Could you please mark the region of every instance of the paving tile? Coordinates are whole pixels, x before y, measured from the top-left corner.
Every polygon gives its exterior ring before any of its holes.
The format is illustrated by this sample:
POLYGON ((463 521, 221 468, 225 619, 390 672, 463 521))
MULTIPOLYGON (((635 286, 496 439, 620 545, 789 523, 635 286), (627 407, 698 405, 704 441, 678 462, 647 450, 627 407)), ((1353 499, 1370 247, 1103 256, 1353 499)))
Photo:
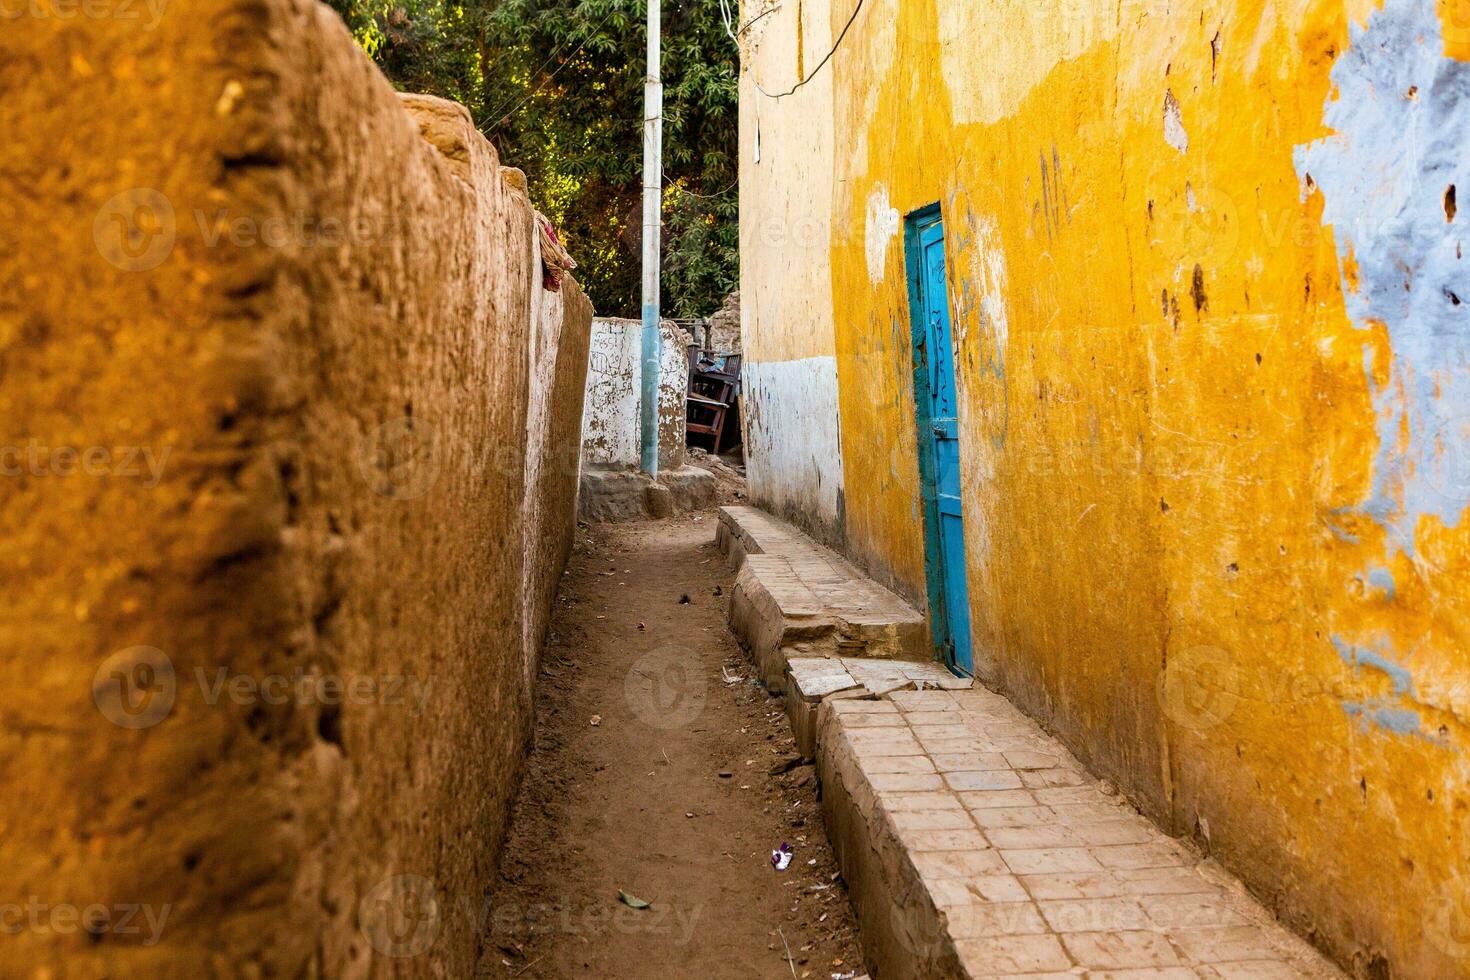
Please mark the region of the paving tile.
POLYGON ((1163 928, 1222 928, 1251 925, 1246 918, 1230 906, 1227 896, 1222 893, 1209 894, 1140 896, 1138 900, 1156 926, 1163 928))
POLYGON ((1067 827, 1053 822, 1049 824, 1039 824, 1031 826, 1005 827, 993 827, 981 828, 993 847, 1007 849, 1052 848, 1081 847, 1082 843, 1067 827))
POLYGON ((1147 913, 1134 898, 1114 898, 1037 901, 1038 906, 1051 929, 1058 933, 1099 932, 1113 932, 1150 930, 1154 927, 1147 913))
POLYGON ((1139 895, 1175 895, 1205 893, 1215 891, 1216 887, 1202 877, 1193 867, 1171 868, 1127 869, 1116 870, 1115 874, 1121 885, 1124 894, 1139 895))
POLYGON ((932 754, 941 755, 975 755, 987 752, 991 744, 973 737, 938 739, 930 738, 922 740, 925 748, 932 754))
POLYGON ((880 793, 893 792, 938 791, 947 789, 942 777, 936 773, 872 773, 868 776, 871 787, 880 793))
MULTIPOLYGON (((950 810, 959 811, 964 809, 957 796, 949 792, 891 792, 882 794, 880 798, 884 807, 892 813, 914 811, 939 810, 950 810)), ((971 822, 965 826, 974 826, 971 822)))
POLYGON ((992 849, 966 851, 959 850, 928 852, 914 852, 910 856, 916 869, 925 880, 931 882, 944 879, 1000 875, 1006 875, 1008 870, 998 852, 992 849))
MULTIPOLYGON (((1156 826, 1140 815, 1129 805, 1111 798, 1103 797, 1106 802, 1057 802, 1054 798, 1048 803, 1060 818, 1069 822, 1080 821, 1133 820, 1150 829, 1156 835, 1160 834, 1156 826)), ((1039 791, 1051 797, 1055 797, 1056 790, 1039 791)))
POLYGON ((1005 790, 1018 790, 1023 788, 1017 774, 1009 770, 985 771, 958 771, 949 767, 953 759, 943 756, 932 756, 933 762, 937 769, 944 774, 947 785, 952 789, 958 791, 1005 790))
POLYGON ((1066 971, 1072 966, 1072 962, 1057 937, 1049 935, 1011 935, 955 942, 965 971, 972 976, 1023 974, 1057 970, 1066 971))
POLYGON ((1263 929, 1253 926, 1240 927, 1167 929, 1167 934, 1180 951, 1193 962, 1210 964, 1257 960, 1280 960, 1282 955, 1267 941, 1263 929))
POLYGON ((1036 807, 1035 797, 1027 790, 985 790, 983 791, 960 791, 959 796, 962 803, 971 810, 1009 808, 1036 807))
POLYGON ((1279 960, 1254 960, 1239 962, 1214 964, 1199 971, 1201 975, 1220 980, 1297 980, 1303 975, 1286 962, 1279 960))
POLYGON ((921 755, 912 756, 892 756, 864 757, 862 764, 862 772, 867 775, 936 773, 935 766, 929 757, 921 755))
POLYGON ((1060 756, 1054 753, 1021 750, 1004 752, 1006 762, 1012 767, 1018 769, 1047 769, 1056 767, 1062 764, 1060 756))
POLYGON ((900 713, 898 708, 893 702, 885 700, 848 699, 846 700, 830 701, 833 711, 844 716, 860 714, 889 714, 896 715, 900 713))
POLYGON ((949 935, 955 940, 978 939, 993 936, 1039 934, 1047 932, 1047 927, 1038 909, 1029 901, 1014 902, 995 902, 950 906, 945 910, 949 935))
POLYGON ((1095 804, 1115 804, 1114 800, 1100 792, 1094 785, 1040 788, 1034 790, 1038 802, 1048 805, 1060 805, 1084 803, 1095 804))
POLYGON ((975 825, 968 812, 962 809, 951 810, 926 810, 891 812, 889 815, 894 827, 901 831, 973 830, 975 825))
POLYGON ((952 693, 943 691, 897 692, 889 696, 891 701, 906 713, 935 711, 958 712, 959 708, 952 693))
MULTIPOLYGON (((1052 826, 1058 825, 1055 815, 1049 808, 1034 806, 974 808, 975 822, 983 829, 1052 826)), ((958 796, 963 801, 968 794, 962 794, 958 796)))
MULTIPOLYGON (((915 722, 916 715, 911 715, 906 718, 915 737, 924 740, 967 740, 972 737, 963 725, 941 724, 920 724, 915 722)), ((937 717, 945 717, 942 713, 937 717)))
POLYGON ((1101 846, 1092 848, 1093 854, 1103 866, 1115 869, 1146 869, 1183 867, 1190 863, 1182 849, 1171 842, 1156 840, 1148 843, 1101 846))
POLYGON ((1174 966, 1179 964, 1178 956, 1165 936, 1156 932, 1140 931, 1090 932, 1063 935, 1062 941, 1066 949, 1080 965, 1094 969, 1112 969, 1174 966))
POLYGON ((1039 874, 1021 875, 1021 881, 1033 898, 1039 901, 1052 900, 1103 898, 1117 897, 1126 894, 1112 872, 1102 871, 1039 874))
POLYGON ((991 875, 971 875, 964 877, 941 878, 926 882, 935 904, 941 908, 1001 902, 1029 902, 1030 897, 1017 879, 1012 875, 1002 873, 991 875))
POLYGON ((896 712, 891 713, 859 712, 843 716, 843 725, 845 729, 872 728, 900 728, 904 727, 902 716, 896 712))
POLYGON ((1032 789, 1039 789, 1061 787, 1082 787, 1090 783, 1090 778, 1084 774, 1067 768, 1052 768, 1046 769, 1021 771, 1020 775, 1025 786, 1032 789))
POLYGON ((895 756, 921 756, 926 754, 914 739, 901 729, 877 728, 855 730, 847 733, 848 738, 860 757, 895 756))
POLYGON ((1098 846, 1147 843, 1157 836, 1158 830, 1147 825, 1140 820, 1128 820, 1124 819, 1104 820, 1067 821, 1065 816, 1058 814, 1058 819, 1064 821, 1082 843, 1098 846))
POLYGON ((1011 772, 1000 753, 984 752, 974 753, 940 753, 935 755, 936 765, 951 772, 1011 772))
POLYGON ((968 734, 968 730, 960 721, 955 710, 951 709, 943 711, 917 711, 904 713, 904 718, 907 724, 917 729, 928 726, 943 726, 947 728, 956 728, 965 729, 964 734, 968 734))
POLYGON ((1181 966, 1163 967, 1134 968, 1117 970, 1087 971, 1087 980, 1200 980, 1200 975, 1193 968, 1181 966))
POLYGON ((1013 873, 1020 875, 1058 873, 1101 870, 1101 866, 1087 848, 1076 847, 1072 848, 1058 848, 1002 850, 1002 856, 1013 873))
POLYGON ((910 851, 971 851, 988 849, 988 843, 978 830, 963 830, 942 829, 938 830, 912 830, 902 831, 902 840, 910 851))

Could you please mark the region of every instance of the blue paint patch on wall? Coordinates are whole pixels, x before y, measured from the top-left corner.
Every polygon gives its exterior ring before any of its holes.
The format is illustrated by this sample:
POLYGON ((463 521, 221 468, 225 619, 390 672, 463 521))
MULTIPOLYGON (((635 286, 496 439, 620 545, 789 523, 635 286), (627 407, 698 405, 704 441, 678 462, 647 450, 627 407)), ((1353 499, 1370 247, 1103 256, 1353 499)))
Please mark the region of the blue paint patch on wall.
POLYGON ((1403 735, 1423 735, 1420 715, 1416 711, 1389 707, 1379 703, 1345 702, 1342 707, 1348 715, 1358 719, 1365 724, 1375 726, 1393 733, 1403 735))
POLYGON ((1380 566, 1374 566, 1369 568, 1366 574, 1366 580, 1369 585, 1382 591, 1390 601, 1396 596, 1396 585, 1392 573, 1388 568, 1380 566))
POLYGON ((1351 668, 1355 677, 1361 676, 1362 668, 1370 668, 1387 676, 1392 684, 1391 694, 1358 700, 1344 700, 1341 705, 1346 715, 1357 720, 1364 729, 1374 728, 1394 734, 1419 737, 1443 746, 1450 744, 1446 739, 1425 731, 1421 712, 1402 705, 1406 701, 1433 710, 1432 706, 1418 699, 1413 678, 1409 669, 1370 647, 1350 643, 1335 635, 1331 641, 1341 659, 1351 668))
POLYGON ((1370 648, 1353 645, 1334 635, 1332 642, 1342 660, 1353 669, 1355 676, 1360 674, 1360 668, 1366 666, 1380 671, 1388 676, 1392 682, 1393 692, 1397 696, 1413 696, 1415 692, 1412 675, 1409 670, 1370 648))
POLYGON ((1338 92, 1324 106, 1324 122, 1335 134, 1296 149, 1295 166, 1306 187, 1315 182, 1324 195, 1323 224, 1333 227, 1340 265, 1357 264, 1356 293, 1345 276, 1343 286, 1348 315, 1356 327, 1367 331, 1381 323, 1387 331, 1390 361, 1385 384, 1376 383, 1371 344, 1365 349, 1365 367, 1374 404, 1379 445, 1374 461, 1371 491, 1361 509, 1388 531, 1389 551, 1414 552, 1414 534, 1421 517, 1436 516, 1448 527, 1458 526, 1470 501, 1470 266, 1461 241, 1466 219, 1456 213, 1454 188, 1470 192, 1470 65, 1446 58, 1434 0, 1387 0, 1364 26, 1351 28, 1351 41, 1330 74, 1338 92))

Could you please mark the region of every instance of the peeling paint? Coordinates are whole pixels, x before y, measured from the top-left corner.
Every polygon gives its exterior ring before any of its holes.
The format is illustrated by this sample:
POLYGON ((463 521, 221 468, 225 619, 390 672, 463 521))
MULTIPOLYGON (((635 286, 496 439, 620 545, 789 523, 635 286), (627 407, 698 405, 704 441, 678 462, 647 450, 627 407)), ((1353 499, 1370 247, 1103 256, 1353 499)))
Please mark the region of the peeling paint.
POLYGON ((1181 106, 1177 98, 1172 91, 1166 91, 1163 109, 1163 133, 1166 143, 1181 153, 1187 153, 1189 142, 1187 133, 1184 127, 1181 106))
POLYGON ((837 371, 835 357, 812 357, 797 360, 748 364, 743 374, 748 476, 753 484, 760 486, 764 505, 784 515, 797 516, 800 522, 828 532, 839 528, 843 474, 839 425, 837 371))
POLYGON ((901 222, 899 212, 890 205, 886 189, 880 185, 868 198, 865 228, 865 235, 867 267, 870 282, 875 285, 883 281, 889 247, 899 230, 901 222))
MULTIPOLYGON (((641 320, 597 318, 592 322, 591 343, 584 408, 582 458, 584 465, 618 468, 636 468, 640 461, 641 320)), ((687 350, 688 336, 671 321, 663 321, 658 403, 660 466, 668 469, 684 465, 688 357, 687 350)))
POLYGON ((1304 183, 1319 187, 1324 198, 1322 221, 1334 230, 1348 315, 1364 334, 1364 369, 1373 396, 1379 441, 1365 513, 1386 528, 1390 550, 1414 554, 1421 520, 1430 516, 1448 527, 1458 527, 1470 498, 1470 369, 1470 282, 1470 270, 1462 260, 1462 227, 1446 203, 1449 187, 1464 185, 1470 174, 1464 139, 1470 128, 1470 65, 1446 57, 1435 8, 1422 0, 1389 0, 1361 26, 1351 27, 1351 43, 1331 71, 1338 93, 1325 103, 1324 121, 1334 134, 1298 148, 1295 167, 1304 183), (1387 330, 1387 345, 1378 347, 1375 330, 1387 330), (1388 358, 1387 371, 1380 369, 1379 357, 1388 358))

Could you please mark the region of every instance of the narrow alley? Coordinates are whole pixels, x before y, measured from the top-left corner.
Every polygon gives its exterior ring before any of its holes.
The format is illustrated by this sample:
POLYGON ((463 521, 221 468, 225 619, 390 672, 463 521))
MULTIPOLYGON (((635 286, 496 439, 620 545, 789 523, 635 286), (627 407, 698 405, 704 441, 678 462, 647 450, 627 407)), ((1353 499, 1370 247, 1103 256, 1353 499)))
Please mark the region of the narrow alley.
POLYGON ((650 523, 583 525, 557 600, 537 687, 536 735, 505 846, 500 880, 489 907, 490 938, 480 974, 491 977, 823 978, 863 973, 854 922, 818 810, 814 769, 798 757, 780 702, 755 681, 752 665, 731 636, 726 619, 734 575, 714 543, 714 515, 706 512, 650 523), (777 872, 770 855, 784 843, 792 846, 790 866, 777 872), (619 901, 620 892, 649 905, 636 909, 619 901))
POLYGON ((0 598, 0 980, 1470 980, 1470 277, 1458 188, 1470 186, 1470 0, 0 0, 0 598))

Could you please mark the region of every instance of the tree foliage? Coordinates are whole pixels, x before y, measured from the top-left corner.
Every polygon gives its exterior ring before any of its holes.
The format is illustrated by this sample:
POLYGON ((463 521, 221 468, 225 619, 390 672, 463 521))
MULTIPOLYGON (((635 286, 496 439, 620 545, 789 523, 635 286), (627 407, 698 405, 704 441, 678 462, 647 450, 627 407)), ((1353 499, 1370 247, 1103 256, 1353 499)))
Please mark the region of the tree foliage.
MULTIPOLYGON (((646 0, 329 0, 368 53, 399 88, 442 96, 465 104, 507 164, 525 169, 537 206, 555 222, 579 264, 578 277, 601 314, 636 316, 639 309, 642 135, 646 0)), ((725 30, 717 0, 670 0, 664 9, 663 76, 665 89, 663 306, 669 315, 707 315, 738 283, 738 241, 736 180, 738 51, 725 30)))

